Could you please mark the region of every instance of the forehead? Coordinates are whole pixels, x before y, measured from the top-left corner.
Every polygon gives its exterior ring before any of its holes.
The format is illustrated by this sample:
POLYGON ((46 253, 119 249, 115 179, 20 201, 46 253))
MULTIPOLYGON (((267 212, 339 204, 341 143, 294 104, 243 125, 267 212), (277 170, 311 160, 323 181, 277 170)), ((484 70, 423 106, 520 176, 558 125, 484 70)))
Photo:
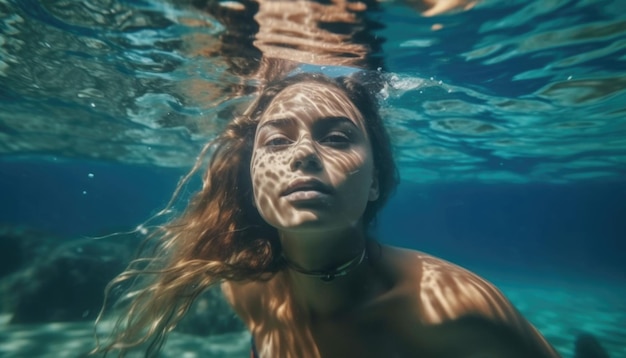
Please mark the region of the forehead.
POLYGON ((312 82, 303 82, 287 87, 274 98, 261 118, 261 123, 268 119, 285 118, 312 119, 319 117, 346 117, 356 122, 356 124, 362 124, 362 117, 359 111, 356 107, 343 91, 331 85, 312 82))

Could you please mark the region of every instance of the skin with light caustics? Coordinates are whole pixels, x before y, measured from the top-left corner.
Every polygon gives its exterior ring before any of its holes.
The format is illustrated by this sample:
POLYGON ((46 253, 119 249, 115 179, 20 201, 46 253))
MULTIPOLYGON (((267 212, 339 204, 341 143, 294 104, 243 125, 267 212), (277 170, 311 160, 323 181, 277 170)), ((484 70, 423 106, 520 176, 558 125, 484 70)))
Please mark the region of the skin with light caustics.
POLYGON ((377 200, 379 194, 370 141, 362 115, 342 91, 331 86, 304 82, 287 87, 274 98, 261 117, 257 128, 250 167, 254 193, 254 203, 263 219, 278 230, 284 255, 292 263, 307 270, 322 270, 338 266, 355 257, 367 246, 368 258, 347 275, 328 282, 286 268, 267 281, 227 282, 221 285, 226 297, 252 333, 260 357, 377 357, 440 357, 469 358, 554 357, 558 356, 540 334, 518 312, 494 286, 471 272, 437 258, 415 251, 377 245, 367 238, 361 217, 369 201, 377 200))

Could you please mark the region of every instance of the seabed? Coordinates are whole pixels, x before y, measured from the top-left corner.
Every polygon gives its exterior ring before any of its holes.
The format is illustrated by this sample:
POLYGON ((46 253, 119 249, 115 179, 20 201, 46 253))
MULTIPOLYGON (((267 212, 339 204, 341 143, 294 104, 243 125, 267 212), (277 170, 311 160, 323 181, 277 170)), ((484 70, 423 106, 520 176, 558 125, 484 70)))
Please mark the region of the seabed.
MULTIPOLYGON (((493 281, 518 308, 543 334, 564 358, 573 358, 574 340, 577 334, 584 332, 593 333, 607 350, 611 358, 622 358, 626 356, 626 288, 622 285, 573 284, 562 288, 562 281, 553 285, 540 286, 528 284, 514 285, 510 282, 501 282, 493 281)), ((70 323, 56 323, 25 325, 7 325, 9 316, 0 316, 0 356, 8 358, 40 357, 45 358, 76 358, 93 348, 93 326, 92 322, 70 323)), ((164 358, 224 358, 228 357, 239 358, 249 356, 250 335, 245 332, 203 337, 173 332, 168 339, 160 355, 164 358)), ((128 357, 141 357, 141 352, 136 352, 128 357)))

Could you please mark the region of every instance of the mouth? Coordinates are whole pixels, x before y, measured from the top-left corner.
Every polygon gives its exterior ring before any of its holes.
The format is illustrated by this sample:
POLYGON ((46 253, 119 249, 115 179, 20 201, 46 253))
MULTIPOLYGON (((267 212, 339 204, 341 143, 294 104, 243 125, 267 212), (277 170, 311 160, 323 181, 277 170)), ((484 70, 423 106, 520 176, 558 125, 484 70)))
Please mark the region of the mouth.
POLYGON ((327 185, 320 181, 316 179, 308 178, 310 179, 298 179, 290 183, 286 189, 282 192, 282 196, 289 196, 289 195, 301 192, 315 192, 323 194, 328 195, 332 193, 332 189, 327 185))

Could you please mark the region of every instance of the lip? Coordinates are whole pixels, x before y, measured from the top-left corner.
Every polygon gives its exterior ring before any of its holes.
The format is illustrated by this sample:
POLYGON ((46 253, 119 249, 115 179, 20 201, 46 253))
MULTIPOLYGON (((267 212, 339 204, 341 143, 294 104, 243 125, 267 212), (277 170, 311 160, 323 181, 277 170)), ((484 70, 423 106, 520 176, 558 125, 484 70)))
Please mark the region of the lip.
POLYGON ((301 179, 297 179, 291 182, 287 187, 281 194, 283 196, 287 196, 294 193, 301 192, 317 192, 328 195, 332 193, 331 187, 316 179, 312 178, 303 178, 301 179))

